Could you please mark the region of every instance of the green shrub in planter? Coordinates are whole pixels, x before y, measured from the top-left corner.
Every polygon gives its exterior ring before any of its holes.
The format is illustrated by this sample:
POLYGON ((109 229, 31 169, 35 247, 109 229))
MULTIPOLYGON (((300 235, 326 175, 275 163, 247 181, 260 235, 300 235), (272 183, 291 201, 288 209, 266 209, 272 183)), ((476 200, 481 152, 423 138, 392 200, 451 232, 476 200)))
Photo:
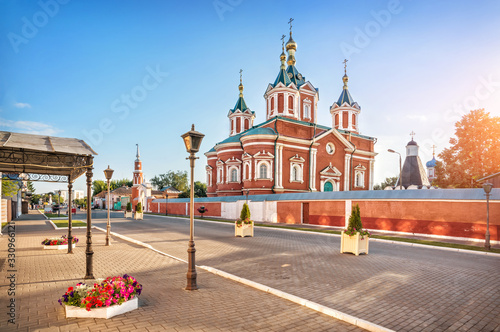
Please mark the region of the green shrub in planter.
POLYGON ((132 212, 132 207, 131 202, 128 202, 126 207, 126 211, 130 212, 131 210, 132 212))
POLYGON ((141 213, 143 212, 142 207, 142 205, 140 201, 136 206, 136 212, 141 213))

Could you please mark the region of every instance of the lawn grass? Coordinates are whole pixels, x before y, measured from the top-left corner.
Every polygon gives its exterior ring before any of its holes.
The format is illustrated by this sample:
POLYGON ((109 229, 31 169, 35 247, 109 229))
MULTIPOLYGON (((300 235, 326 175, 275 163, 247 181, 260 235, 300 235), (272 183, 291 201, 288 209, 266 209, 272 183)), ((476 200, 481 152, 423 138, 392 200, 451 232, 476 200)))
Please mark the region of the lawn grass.
MULTIPOLYGON (((68 226, 68 220, 52 220, 53 223, 59 228, 69 227, 68 226)), ((87 224, 84 222, 80 220, 72 220, 72 227, 86 227, 87 224)))
MULTIPOLYGON (((470 250, 477 251, 485 252, 500 253, 500 249, 492 248, 488 250, 481 246, 468 245, 436 241, 415 239, 398 237, 387 236, 379 235, 372 235, 371 238, 381 239, 386 240, 392 241, 412 243, 433 246, 445 247, 449 248, 470 250)), ((313 229, 279 225, 274 225, 255 223, 254 226, 288 229, 305 231, 312 232, 334 234, 341 234, 340 231, 321 229, 313 229)), ((206 217, 202 218, 197 216, 195 217, 206 220, 230 223, 234 223, 234 221, 219 219, 210 217, 206 217)), ((172 217, 189 218, 189 216, 171 215, 172 217)), ((165 214, 153 213, 146 213, 148 214, 161 215, 165 214)))
POLYGON ((58 214, 49 213, 45 213, 45 216, 49 218, 67 217, 67 215, 63 214, 58 215, 58 214))

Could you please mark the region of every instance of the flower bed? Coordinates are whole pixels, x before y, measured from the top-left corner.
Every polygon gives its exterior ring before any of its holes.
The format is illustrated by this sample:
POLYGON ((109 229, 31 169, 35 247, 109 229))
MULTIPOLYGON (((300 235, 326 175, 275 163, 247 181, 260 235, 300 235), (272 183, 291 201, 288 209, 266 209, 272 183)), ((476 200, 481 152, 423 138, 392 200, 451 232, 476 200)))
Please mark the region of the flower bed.
MULTIPOLYGON (((44 245, 44 249, 63 249, 68 247, 68 243, 69 241, 66 235, 64 235, 60 238, 48 238, 44 240, 43 240, 41 244, 44 245)), ((79 240, 75 237, 73 237, 72 246, 74 248, 79 240)))
POLYGON ((141 295, 142 285, 138 283, 136 279, 125 274, 123 277, 117 276, 104 279, 97 279, 95 283, 91 285, 83 283, 79 283, 74 287, 69 287, 65 294, 59 299, 59 303, 66 306, 66 317, 82 317, 105 318, 110 318, 114 316, 138 308, 137 296, 141 295))

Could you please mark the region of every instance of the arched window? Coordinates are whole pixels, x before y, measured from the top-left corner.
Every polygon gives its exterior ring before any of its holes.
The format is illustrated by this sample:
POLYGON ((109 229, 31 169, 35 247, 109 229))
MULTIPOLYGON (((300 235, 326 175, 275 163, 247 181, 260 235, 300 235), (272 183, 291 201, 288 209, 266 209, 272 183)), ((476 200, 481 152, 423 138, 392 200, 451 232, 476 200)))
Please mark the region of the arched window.
POLYGON ((234 169, 234 167, 231 171, 231 182, 237 182, 238 180, 238 174, 237 169, 234 169))
POLYGON ((292 169, 292 181, 299 181, 299 178, 297 166, 294 166, 292 169))
POLYGON ((306 104, 304 106, 304 118, 310 118, 310 105, 306 104))
POLYGON ((325 192, 329 192, 333 191, 333 184, 330 182, 325 182, 323 191, 325 192))
POLYGON ((271 100, 271 111, 275 110, 274 109, 274 97, 272 97, 271 100))
POLYGON ((259 177, 260 179, 264 179, 268 178, 268 177, 267 173, 268 169, 267 165, 264 163, 262 163, 259 168, 259 177))
POLYGON ((293 96, 289 96, 288 99, 288 107, 289 109, 293 109, 294 107, 294 103, 293 96))
POLYGON ((245 119, 244 122, 244 127, 242 131, 246 130, 250 128, 249 121, 249 119, 245 119))
POLYGON ((362 172, 356 172, 355 179, 355 186, 358 187, 364 187, 364 173, 362 172))

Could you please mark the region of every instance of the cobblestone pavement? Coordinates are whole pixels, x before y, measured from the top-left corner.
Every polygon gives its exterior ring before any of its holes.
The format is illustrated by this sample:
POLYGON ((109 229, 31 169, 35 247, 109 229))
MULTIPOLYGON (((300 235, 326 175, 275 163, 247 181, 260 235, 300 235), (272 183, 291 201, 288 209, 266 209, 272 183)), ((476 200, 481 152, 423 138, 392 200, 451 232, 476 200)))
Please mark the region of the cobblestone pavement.
MULTIPOLYGON (((185 291, 187 264, 130 243, 115 239, 111 247, 106 247, 104 233, 93 230, 94 277, 103 277, 128 273, 138 279, 143 285, 143 293, 139 298, 139 309, 110 319, 65 319, 64 308, 57 303, 58 298, 71 286, 82 280, 85 273, 85 229, 78 229, 73 232, 80 240, 72 256, 61 250, 43 250, 41 244, 43 238, 62 235, 67 231, 53 229, 41 215, 28 215, 16 221, 15 246, 16 250, 15 295, 8 295, 10 270, 6 263, 8 238, 5 234, 0 238, 0 259, 2 275, 0 279, 0 304, 1 310, 0 331, 208 331, 360 331, 361 329, 291 302, 198 269, 198 284, 200 289, 196 291, 185 291), (16 310, 16 325, 7 324, 9 310, 7 306, 11 298, 15 298, 16 310)), ((175 234, 178 248, 184 247, 184 234, 175 234)), ((158 223, 148 216, 142 225, 158 223)), ((137 224, 129 223, 128 228, 133 230, 137 224)))
MULTIPOLYGON (((437 250, 377 242, 370 243, 370 255, 340 254, 340 238, 336 236, 266 228, 256 228, 254 238, 235 238, 233 224, 196 221, 195 227, 196 265, 206 265, 255 281, 397 331, 500 331, 500 257, 437 250)), ((128 236, 151 245, 158 250, 183 259, 187 259, 188 219, 180 218, 169 218, 145 215, 142 221, 121 218, 122 214, 115 214, 112 223, 112 231, 128 236)), ((95 219, 94 224, 104 228, 105 219, 95 219)), ((104 218, 106 214, 102 212, 95 217, 104 218)))

